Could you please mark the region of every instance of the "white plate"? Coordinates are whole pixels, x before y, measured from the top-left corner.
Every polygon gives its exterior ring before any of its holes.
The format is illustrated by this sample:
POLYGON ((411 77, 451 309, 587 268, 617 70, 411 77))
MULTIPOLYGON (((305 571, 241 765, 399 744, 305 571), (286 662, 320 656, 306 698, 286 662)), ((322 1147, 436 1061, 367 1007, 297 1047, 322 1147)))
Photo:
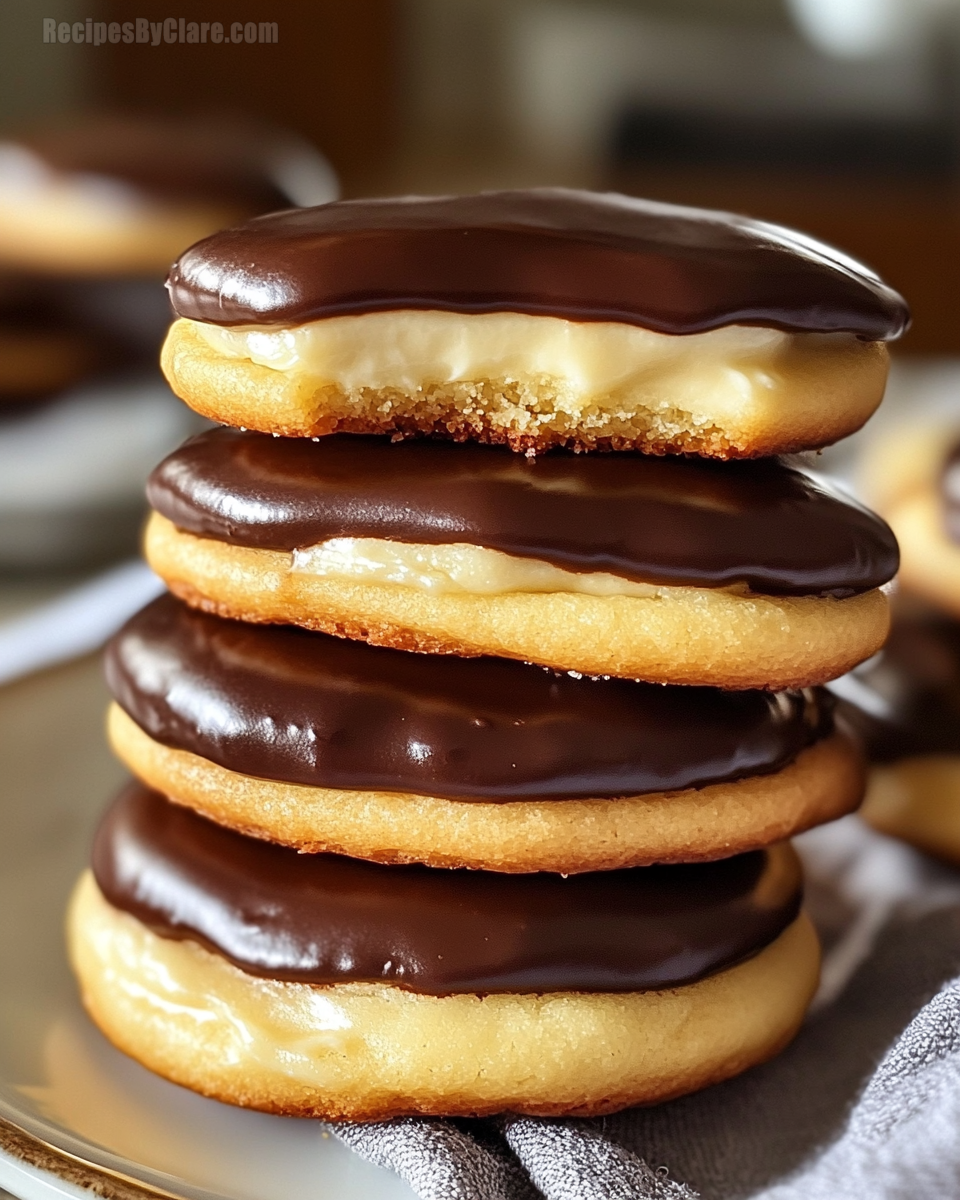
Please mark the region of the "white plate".
POLYGON ((27 1200, 46 1200, 50 1197, 90 1197, 89 1187, 115 1200, 160 1195, 185 1200, 353 1200, 410 1200, 413 1194, 398 1178, 359 1159, 313 1121, 280 1118, 235 1109, 199 1097, 155 1077, 111 1047, 85 1018, 63 955, 63 910, 72 884, 85 859, 93 822, 122 773, 108 763, 102 745, 103 692, 97 664, 87 661, 0 690, 0 1186, 27 1200))

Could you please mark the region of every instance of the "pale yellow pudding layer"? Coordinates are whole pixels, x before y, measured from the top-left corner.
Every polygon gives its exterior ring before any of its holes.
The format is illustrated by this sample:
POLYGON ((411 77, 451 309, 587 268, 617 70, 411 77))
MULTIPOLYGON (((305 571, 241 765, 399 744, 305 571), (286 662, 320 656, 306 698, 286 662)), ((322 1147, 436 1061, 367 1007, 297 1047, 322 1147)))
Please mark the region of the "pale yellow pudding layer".
POLYGON ((108 715, 109 742, 117 755, 142 782, 221 825, 306 852, 328 851, 380 862, 422 862, 435 867, 462 867, 509 872, 551 871, 565 874, 662 863, 712 860, 763 847, 850 812, 862 799, 864 771, 860 749, 841 732, 810 745, 780 771, 688 789, 617 798, 529 799, 501 802, 451 800, 436 796, 379 791, 347 791, 252 777, 231 770, 193 753, 168 747, 152 739, 115 703, 108 715))
POLYGON ((960 545, 952 541, 946 532, 943 503, 938 486, 931 485, 914 491, 889 507, 885 515, 898 540, 901 556, 899 579, 905 589, 960 618, 960 545))
POLYGON ((890 621, 888 599, 879 588, 847 599, 739 594, 722 589, 683 587, 657 588, 654 595, 591 595, 569 591, 490 594, 450 591, 438 594, 400 584, 315 575, 294 569, 292 553, 237 546, 183 532, 155 512, 146 527, 145 552, 150 564, 176 595, 198 608, 243 621, 290 624, 406 650, 467 655, 492 654, 590 674, 625 676, 654 682, 776 689, 808 686, 838 677, 876 652, 886 639, 890 621))
POLYGON ((960 756, 947 754, 913 756, 893 763, 873 766, 870 771, 867 794, 861 814, 869 823, 882 832, 902 839, 938 857, 960 864, 960 756))
POLYGON ((224 327, 181 318, 171 328, 161 361, 175 391, 206 416, 234 425, 293 436, 312 436, 335 432, 426 432, 508 443, 521 450, 560 444, 667 452, 678 449, 723 457, 756 456, 825 445, 860 427, 881 401, 888 369, 887 347, 845 334, 794 334, 761 327, 730 326, 700 334, 675 336, 614 322, 579 322, 510 312, 468 315, 436 311, 396 311, 327 318, 295 327, 224 327))
POLYGON ((211 205, 153 205, 125 195, 102 194, 75 184, 52 182, 39 189, 0 188, 0 265, 43 271, 97 275, 122 274, 162 274, 187 246, 239 218, 240 211, 211 205))
POLYGON ((517 557, 503 552, 464 543, 454 543, 436 546, 369 538, 337 538, 292 552, 292 570, 306 574, 365 582, 395 584, 430 594, 467 593, 477 595, 566 592, 603 596, 630 596, 650 598, 670 592, 672 588, 631 581, 609 573, 568 571, 541 560, 517 557))
POLYGON ((677 1096, 736 1074, 778 1052, 796 1033, 819 979, 819 945, 809 920, 802 915, 757 956, 697 983, 660 991, 625 993, 561 993, 427 996, 382 983, 307 984, 278 982, 251 976, 193 942, 164 939, 106 902, 88 871, 74 893, 67 924, 70 955, 88 1012, 114 1044, 152 1070, 186 1087, 234 1104, 290 1115, 375 1120, 406 1114, 477 1115, 506 1111, 543 1115, 594 1115, 677 1096))

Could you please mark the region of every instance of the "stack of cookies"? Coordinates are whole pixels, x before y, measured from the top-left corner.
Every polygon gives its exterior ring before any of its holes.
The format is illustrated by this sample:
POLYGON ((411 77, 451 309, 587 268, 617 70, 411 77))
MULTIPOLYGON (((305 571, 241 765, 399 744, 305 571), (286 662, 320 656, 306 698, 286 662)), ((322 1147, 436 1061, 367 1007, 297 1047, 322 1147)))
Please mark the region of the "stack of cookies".
POLYGON ((446 199, 348 202, 264 217, 196 244, 174 266, 169 285, 177 313, 162 359, 174 390, 223 426, 192 439, 153 472, 146 556, 171 589, 122 629, 108 651, 112 746, 138 779, 107 813, 70 913, 70 948, 90 1015, 117 1045, 157 1072, 208 1095, 273 1112, 371 1120, 402 1114, 596 1114, 668 1098, 729 1076, 777 1052, 796 1031, 818 980, 818 942, 801 907, 801 867, 785 838, 854 809, 862 794, 863 764, 820 685, 876 652, 888 631, 884 586, 897 569, 897 545, 883 522, 772 455, 822 445, 859 427, 883 397, 888 340, 906 323, 904 303, 863 267, 794 233, 740 218, 607 196, 550 190, 446 199))
POLYGON ((892 632, 883 653, 835 684, 847 720, 863 738, 872 766, 863 816, 877 828, 954 864, 960 864, 960 441, 955 423, 935 414, 913 419, 909 427, 896 425, 876 441, 865 456, 861 486, 890 522, 904 548, 892 632))

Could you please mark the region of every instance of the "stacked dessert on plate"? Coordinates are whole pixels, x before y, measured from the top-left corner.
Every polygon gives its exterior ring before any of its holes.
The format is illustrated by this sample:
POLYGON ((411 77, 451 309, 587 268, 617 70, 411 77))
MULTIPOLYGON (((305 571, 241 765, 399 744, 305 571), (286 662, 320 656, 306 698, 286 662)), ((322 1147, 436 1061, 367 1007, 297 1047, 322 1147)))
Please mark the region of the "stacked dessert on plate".
POLYGON ((607 196, 549 190, 446 199, 350 202, 276 214, 203 240, 181 257, 169 277, 176 312, 163 363, 175 391, 224 426, 186 442, 151 477, 147 557, 171 590, 130 621, 108 649, 112 745, 138 778, 107 813, 70 912, 70 949, 90 1015, 116 1044, 157 1072, 208 1095, 275 1112, 370 1120, 401 1114, 594 1114, 677 1095, 731 1075, 777 1052, 796 1031, 817 982, 819 956, 789 835, 852 810, 862 796, 862 762, 820 685, 876 652, 888 631, 884 585, 896 572, 897 547, 884 522, 772 455, 821 445, 860 426, 883 397, 886 347, 907 319, 902 301, 863 267, 796 234, 740 218, 607 196))

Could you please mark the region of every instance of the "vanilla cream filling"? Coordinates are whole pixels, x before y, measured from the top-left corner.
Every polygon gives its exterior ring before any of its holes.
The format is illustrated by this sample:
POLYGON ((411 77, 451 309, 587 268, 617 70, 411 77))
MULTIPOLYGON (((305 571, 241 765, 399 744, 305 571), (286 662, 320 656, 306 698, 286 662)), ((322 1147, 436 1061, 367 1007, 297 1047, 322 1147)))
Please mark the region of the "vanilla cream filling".
POLYGON ((836 387, 851 371, 886 374, 873 346, 847 334, 792 334, 769 328, 731 325, 699 334, 675 336, 616 322, 581 322, 509 312, 466 315, 440 311, 395 311, 325 318, 292 328, 226 327, 192 321, 197 331, 217 353, 281 371, 307 375, 319 386, 335 386, 348 393, 366 389, 415 393, 432 386, 489 380, 544 385, 562 402, 613 404, 641 400, 646 407, 681 410, 705 420, 734 419, 803 388, 836 387))
MULTIPOLYGON (((572 592, 597 596, 628 596, 652 599, 677 589, 630 580, 609 573, 568 571, 538 559, 517 557, 503 552, 465 543, 429 545, 370 538, 333 538, 317 545, 293 551, 292 570, 305 574, 346 579, 356 582, 399 585, 432 595, 463 593, 481 595, 572 592)), ((745 585, 735 585, 726 591, 745 591, 745 585)))
POLYGON ((86 956, 106 975, 105 983, 116 993, 116 1007, 139 1012, 141 1018, 167 1024, 181 1042, 197 1039, 227 1067, 239 1065, 320 1086, 325 1080, 324 1063, 357 1053, 363 1041, 352 1029, 354 1022, 329 989, 289 986, 281 982, 242 974, 224 959, 193 944, 160 938, 128 915, 110 907, 101 894, 89 870, 82 877, 71 903, 70 922, 86 956))

